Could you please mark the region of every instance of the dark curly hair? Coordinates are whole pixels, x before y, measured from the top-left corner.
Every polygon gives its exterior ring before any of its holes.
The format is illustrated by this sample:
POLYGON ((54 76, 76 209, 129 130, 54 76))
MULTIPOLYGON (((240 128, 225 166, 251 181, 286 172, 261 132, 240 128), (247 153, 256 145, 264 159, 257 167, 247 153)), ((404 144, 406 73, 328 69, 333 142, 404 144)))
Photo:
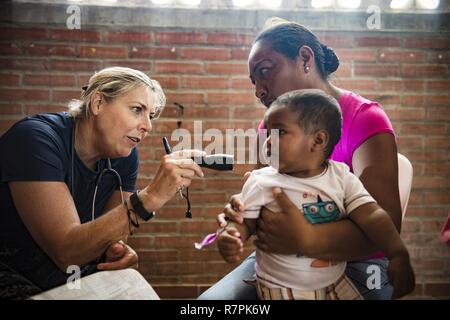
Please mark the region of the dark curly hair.
POLYGON ((335 146, 339 141, 341 137, 342 125, 342 117, 340 108, 336 99, 321 90, 315 89, 303 89, 288 92, 281 95, 274 101, 271 107, 278 106, 282 106, 286 107, 291 111, 297 114, 299 125, 304 129, 307 134, 311 134, 322 129, 327 131, 329 135, 329 142, 326 149, 325 160, 331 156, 335 146))
POLYGON ((287 22, 279 23, 263 31, 257 36, 255 43, 259 41, 264 41, 274 50, 284 55, 292 60, 297 59, 299 48, 304 45, 308 46, 313 50, 315 57, 316 65, 322 78, 325 79, 339 67, 339 60, 333 49, 328 47, 320 42, 318 38, 309 30, 305 27, 297 23, 285 21, 287 22))

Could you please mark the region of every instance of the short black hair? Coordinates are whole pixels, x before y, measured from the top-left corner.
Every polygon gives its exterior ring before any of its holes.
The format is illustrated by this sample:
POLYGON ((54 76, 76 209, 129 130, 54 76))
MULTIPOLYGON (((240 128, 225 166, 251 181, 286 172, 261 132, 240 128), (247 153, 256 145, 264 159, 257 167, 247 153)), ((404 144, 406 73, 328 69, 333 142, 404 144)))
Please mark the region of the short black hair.
POLYGON ((307 134, 311 134, 321 130, 326 130, 329 135, 329 142, 325 154, 325 160, 331 156, 335 146, 339 141, 341 137, 342 125, 342 116, 339 104, 336 99, 321 90, 315 89, 303 89, 288 92, 281 95, 272 103, 271 108, 275 106, 286 106, 290 111, 295 112, 298 116, 299 125, 304 129, 307 134))
POLYGON ((325 80, 329 75, 338 69, 339 64, 339 60, 333 49, 321 43, 314 33, 305 27, 297 23, 286 21, 286 22, 278 24, 262 31, 256 38, 255 43, 259 41, 263 41, 269 45, 274 50, 293 60, 298 56, 299 49, 304 45, 309 46, 312 50, 314 52, 316 65, 321 76, 325 80))

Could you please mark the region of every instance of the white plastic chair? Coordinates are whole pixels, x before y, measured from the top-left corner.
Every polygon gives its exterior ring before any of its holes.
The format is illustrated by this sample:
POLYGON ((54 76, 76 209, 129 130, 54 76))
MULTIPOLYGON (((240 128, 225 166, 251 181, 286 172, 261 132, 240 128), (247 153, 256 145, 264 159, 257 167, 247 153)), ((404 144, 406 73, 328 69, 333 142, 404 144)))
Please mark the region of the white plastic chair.
POLYGON ((411 191, 412 186, 413 172, 413 168, 411 162, 402 154, 398 153, 398 174, 399 192, 401 204, 402 214, 402 221, 404 217, 407 210, 407 207, 411 191))

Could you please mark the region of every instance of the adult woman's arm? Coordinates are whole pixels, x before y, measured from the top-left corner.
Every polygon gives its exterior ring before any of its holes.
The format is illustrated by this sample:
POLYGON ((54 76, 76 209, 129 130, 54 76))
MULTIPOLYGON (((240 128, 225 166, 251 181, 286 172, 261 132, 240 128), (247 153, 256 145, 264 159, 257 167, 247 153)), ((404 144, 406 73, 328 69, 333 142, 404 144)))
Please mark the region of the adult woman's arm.
MULTIPOLYGON (((109 246, 127 238, 129 230, 127 212, 126 207, 118 202, 115 207, 97 219, 87 223, 81 224, 75 205, 66 184, 62 182, 15 181, 9 184, 14 203, 22 220, 33 238, 38 244, 58 266, 64 272, 69 265, 84 265, 101 256, 109 246)), ((179 159, 183 157, 191 157, 187 150, 182 153, 176 152, 171 157, 165 156, 151 184, 142 190, 140 194, 141 200, 148 211, 153 211, 158 209, 173 196, 181 185, 188 186, 195 175, 202 176, 201 168, 190 159, 179 159)), ((190 151, 194 155, 199 151, 190 151)))
MULTIPOLYGON (((337 222, 312 225, 308 223, 301 213, 282 192, 276 196, 284 214, 273 213, 266 209, 262 211, 257 230, 258 240, 256 244, 260 249, 271 252, 289 254, 300 253, 314 258, 347 261, 363 259, 378 251, 358 227, 348 219, 341 220, 337 222)), ((399 231, 401 221, 401 213, 398 186, 397 151, 394 137, 390 134, 380 134, 374 136, 361 145, 353 154, 353 167, 355 174, 359 177, 366 188, 379 204, 384 209, 389 213, 399 231)))
POLYGON ((67 186, 64 182, 43 182, 26 181, 22 182, 13 182, 9 184, 15 205, 22 220, 33 238, 37 243, 55 263, 61 270, 65 271, 69 265, 77 265, 82 266, 101 256, 109 246, 125 238, 128 234, 128 219, 125 206, 118 206, 92 222, 81 224, 77 211, 67 186))

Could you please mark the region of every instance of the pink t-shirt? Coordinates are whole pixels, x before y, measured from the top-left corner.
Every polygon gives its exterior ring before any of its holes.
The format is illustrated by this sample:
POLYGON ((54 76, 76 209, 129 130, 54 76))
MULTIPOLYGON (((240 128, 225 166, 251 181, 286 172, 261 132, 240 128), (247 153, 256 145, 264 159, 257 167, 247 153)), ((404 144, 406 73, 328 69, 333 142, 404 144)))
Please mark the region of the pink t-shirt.
MULTIPOLYGON (((377 103, 366 99, 350 91, 344 91, 338 102, 341 108, 343 120, 343 125, 341 138, 335 147, 333 152, 330 158, 335 161, 342 162, 348 165, 353 173, 352 160, 354 151, 362 144, 374 135, 384 133, 389 133, 395 136, 395 132, 389 119, 381 106, 377 103)), ((378 258, 384 256, 381 252, 370 258, 378 258)), ((264 122, 261 122, 257 130, 264 129, 264 122)))

